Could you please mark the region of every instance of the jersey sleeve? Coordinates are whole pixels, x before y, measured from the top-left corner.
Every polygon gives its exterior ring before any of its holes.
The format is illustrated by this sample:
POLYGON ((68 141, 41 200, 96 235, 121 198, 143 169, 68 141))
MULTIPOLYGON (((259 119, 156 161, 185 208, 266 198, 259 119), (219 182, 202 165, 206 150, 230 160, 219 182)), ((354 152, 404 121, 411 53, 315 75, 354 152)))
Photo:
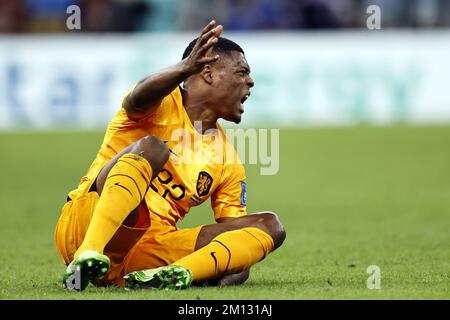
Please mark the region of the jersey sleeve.
POLYGON ((225 165, 223 177, 221 182, 214 192, 211 197, 211 202, 216 222, 219 218, 230 217, 239 217, 247 214, 246 207, 246 182, 245 169, 241 163, 235 164, 227 164, 225 165))

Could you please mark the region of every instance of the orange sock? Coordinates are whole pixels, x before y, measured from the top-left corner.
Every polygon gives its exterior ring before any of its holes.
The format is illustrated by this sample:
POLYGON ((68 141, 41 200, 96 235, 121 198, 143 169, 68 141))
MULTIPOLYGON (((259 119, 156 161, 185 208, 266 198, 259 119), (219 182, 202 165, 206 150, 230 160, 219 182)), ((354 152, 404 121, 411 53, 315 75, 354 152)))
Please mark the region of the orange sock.
POLYGON ((239 273, 249 268, 257 262, 265 258, 267 254, 273 250, 274 246, 273 239, 266 233, 258 228, 248 227, 223 233, 212 240, 208 245, 173 263, 173 265, 181 266, 190 270, 193 275, 193 281, 202 281, 219 277, 229 274, 239 273))
POLYGON ((108 174, 103 190, 98 203, 94 211, 86 234, 83 242, 75 254, 75 258, 82 252, 86 250, 95 250, 103 254, 104 248, 129 214, 140 204, 144 197, 151 180, 152 174, 152 168, 146 159, 138 155, 131 153, 127 153, 121 157, 108 174))

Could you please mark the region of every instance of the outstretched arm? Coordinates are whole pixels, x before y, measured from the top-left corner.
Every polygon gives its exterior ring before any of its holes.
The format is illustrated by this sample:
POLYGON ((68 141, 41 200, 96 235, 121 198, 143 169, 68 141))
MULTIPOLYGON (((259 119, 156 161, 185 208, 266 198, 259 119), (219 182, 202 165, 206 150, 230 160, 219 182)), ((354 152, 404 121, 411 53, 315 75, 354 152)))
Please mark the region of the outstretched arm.
POLYGON ((203 69, 204 65, 218 60, 219 55, 210 56, 211 50, 216 43, 223 29, 222 25, 216 26, 214 19, 204 28, 191 53, 188 57, 176 64, 151 75, 140 81, 131 93, 124 99, 124 108, 131 119, 138 120, 142 118, 156 110, 164 97, 174 90, 178 85, 190 76, 199 72, 203 69))

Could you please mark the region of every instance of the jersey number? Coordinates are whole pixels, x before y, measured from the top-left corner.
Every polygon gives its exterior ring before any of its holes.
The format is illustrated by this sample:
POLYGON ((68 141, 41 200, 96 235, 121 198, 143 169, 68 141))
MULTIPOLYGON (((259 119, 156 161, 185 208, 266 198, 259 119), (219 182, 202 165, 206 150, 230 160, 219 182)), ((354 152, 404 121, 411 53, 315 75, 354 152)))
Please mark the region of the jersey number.
MULTIPOLYGON (((182 199, 185 195, 185 189, 183 185, 177 184, 173 184, 169 187, 173 190, 166 189, 162 195, 164 199, 169 195, 172 199, 178 201, 182 199)), ((167 185, 171 183, 173 179, 173 177, 169 170, 164 169, 163 168, 157 177, 156 177, 161 185, 167 185)), ((159 192, 156 186, 152 183, 151 182, 150 186, 155 192, 159 194, 159 192)))

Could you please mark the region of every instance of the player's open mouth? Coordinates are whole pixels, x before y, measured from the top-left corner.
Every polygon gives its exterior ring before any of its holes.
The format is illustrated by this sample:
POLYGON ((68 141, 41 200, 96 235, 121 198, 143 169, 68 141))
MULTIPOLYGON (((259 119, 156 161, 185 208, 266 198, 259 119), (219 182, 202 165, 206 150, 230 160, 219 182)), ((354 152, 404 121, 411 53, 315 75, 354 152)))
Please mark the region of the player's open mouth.
POLYGON ((241 100, 241 104, 242 104, 247 100, 251 93, 250 92, 249 90, 242 98, 241 100))
POLYGON ((240 102, 240 106, 239 111, 242 113, 244 113, 244 110, 243 105, 250 95, 250 91, 246 92, 245 95, 241 98, 240 102))

